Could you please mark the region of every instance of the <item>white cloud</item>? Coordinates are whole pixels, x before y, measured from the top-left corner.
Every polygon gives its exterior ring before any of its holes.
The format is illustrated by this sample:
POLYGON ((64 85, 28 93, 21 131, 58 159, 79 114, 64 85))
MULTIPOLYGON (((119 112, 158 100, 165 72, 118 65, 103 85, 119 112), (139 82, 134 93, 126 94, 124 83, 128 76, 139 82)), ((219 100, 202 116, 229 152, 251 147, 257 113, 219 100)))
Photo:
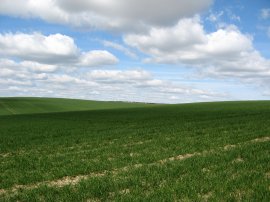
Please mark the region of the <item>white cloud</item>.
POLYGON ((14 33, 9 33, 5 34, 0 34, 0 56, 9 57, 15 57, 26 62, 23 63, 24 66, 28 66, 36 71, 54 71, 58 68, 55 65, 75 66, 92 67, 102 66, 115 64, 119 61, 116 57, 107 51, 103 50, 94 50, 86 52, 82 52, 77 46, 72 38, 68 36, 60 34, 53 34, 46 36, 39 33, 28 34, 20 33, 12 34, 14 33))
POLYGON ((260 15, 262 19, 266 19, 270 18, 270 8, 263 8, 265 9, 261 9, 260 15))
POLYGON ((130 34, 125 36, 124 39, 125 43, 142 51, 148 54, 154 54, 152 55, 167 53, 177 51, 178 49, 187 48, 191 46, 196 43, 203 43, 206 39, 202 26, 197 22, 197 18, 192 19, 185 19, 180 21, 176 26, 167 28, 152 28, 148 34, 130 34))
POLYGON ((59 67, 56 65, 41 64, 36 62, 28 61, 24 61, 20 63, 22 68, 27 68, 35 72, 55 72, 59 67))
POLYGON ((101 51, 95 50, 97 51, 91 51, 83 53, 81 55, 79 59, 80 62, 79 63, 80 66, 92 67, 96 67, 108 65, 112 65, 118 63, 118 59, 113 55, 107 51, 101 51))
POLYGON ((0 67, 6 67, 1 69, 0 74, 0 94, 3 96, 14 96, 18 95, 31 96, 44 96, 71 97, 88 99, 107 100, 114 100, 160 102, 185 102, 199 100, 207 100, 202 97, 209 96, 208 100, 222 98, 224 97, 224 95, 206 90, 200 89, 195 86, 189 86, 184 84, 171 82, 171 81, 156 78, 152 73, 141 69, 119 70, 97 70, 85 69, 72 74, 62 71, 58 71, 53 73, 49 72, 32 71, 37 64, 27 64, 30 62, 14 62, 16 61, 2 59, 0 62, 0 67), (178 96, 179 99, 168 100, 167 98, 173 96, 178 96))
POLYGON ((36 79, 40 80, 41 79, 46 79, 47 77, 47 73, 53 73, 60 68, 56 65, 50 65, 42 64, 35 62, 28 61, 16 62, 12 60, 8 59, 0 59, 0 77, 5 78, 6 76, 9 78, 18 80, 23 79, 27 80, 36 79))
POLYGON ((0 34, 0 54, 8 56, 15 56, 20 58, 24 60, 30 60, 48 63, 61 63, 64 61, 70 61, 75 59, 79 51, 72 38, 65 35, 60 34, 56 34, 45 36, 39 33, 28 34, 20 33, 12 34, 11 32, 6 34, 0 34))
POLYGON ((4 85, 5 89, 8 87, 13 85, 18 86, 29 86, 29 87, 33 85, 33 83, 29 81, 19 81, 14 79, 6 78, 5 79, 1 78, 0 79, 0 84, 1 84, 0 86, 3 87, 4 85))
POLYGON ((16 72, 13 70, 5 68, 1 68, 0 75, 0 77, 6 77, 14 75, 16 72))
POLYGON ((75 86, 79 84, 80 85, 85 85, 89 87, 95 87, 96 85, 96 83, 79 77, 75 77, 70 75, 64 74, 55 74, 57 75, 52 75, 49 77, 48 78, 47 82, 51 82, 52 84, 56 84, 56 85, 60 84, 72 86, 74 85, 75 86))
POLYGON ((178 64, 196 67, 205 74, 218 76, 221 77, 260 77, 263 75, 269 75, 270 67, 270 61, 262 57, 258 51, 256 51, 252 44, 252 37, 241 33, 237 27, 232 25, 221 28, 214 32, 210 33, 205 32, 198 18, 191 19, 181 19, 178 24, 173 27, 167 28, 153 28, 146 34, 129 34, 124 37, 125 43, 149 55, 150 57, 146 59, 146 62, 171 64, 178 64))
POLYGON ((122 30, 135 30, 142 29, 146 26, 153 25, 168 25, 176 22, 183 17, 189 17, 205 9, 210 6, 213 0, 147 0, 149 1, 140 0, 76 0, 78 1, 70 0, 2 0, 0 6, 0 14, 23 17, 37 17, 49 22, 65 24, 87 28, 122 30))
POLYGON ((87 74, 88 78, 93 79, 97 81, 109 83, 127 83, 143 81, 149 80, 152 77, 150 73, 146 71, 142 70, 128 70, 124 71, 118 70, 93 70, 87 74))
POLYGON ((203 97, 208 96, 209 99, 222 98, 227 95, 214 92, 207 90, 199 89, 193 86, 189 86, 177 83, 162 79, 158 79, 153 76, 150 72, 140 69, 136 69, 132 70, 93 70, 88 73, 86 77, 100 85, 106 88, 106 84, 110 86, 109 90, 117 91, 122 92, 119 94, 133 94, 133 96, 139 96, 140 94, 144 94, 144 97, 141 99, 149 98, 146 100, 158 100, 158 102, 174 102, 166 99, 172 95, 176 95, 183 99, 174 100, 177 102, 185 102, 187 98, 192 99, 200 99, 204 100, 203 97))

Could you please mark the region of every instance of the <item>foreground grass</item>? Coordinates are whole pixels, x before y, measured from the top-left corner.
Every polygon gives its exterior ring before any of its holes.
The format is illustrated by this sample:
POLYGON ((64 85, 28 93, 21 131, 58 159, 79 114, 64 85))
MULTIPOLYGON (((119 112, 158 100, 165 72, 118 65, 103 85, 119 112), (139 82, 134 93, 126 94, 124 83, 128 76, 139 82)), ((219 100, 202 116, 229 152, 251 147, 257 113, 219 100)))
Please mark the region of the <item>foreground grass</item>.
POLYGON ((0 116, 0 201, 97 201, 101 200, 146 201, 172 201, 176 200, 187 201, 270 201, 270 102, 228 102, 226 103, 209 103, 163 106, 141 108, 101 110, 82 112, 74 112, 28 115, 0 116))

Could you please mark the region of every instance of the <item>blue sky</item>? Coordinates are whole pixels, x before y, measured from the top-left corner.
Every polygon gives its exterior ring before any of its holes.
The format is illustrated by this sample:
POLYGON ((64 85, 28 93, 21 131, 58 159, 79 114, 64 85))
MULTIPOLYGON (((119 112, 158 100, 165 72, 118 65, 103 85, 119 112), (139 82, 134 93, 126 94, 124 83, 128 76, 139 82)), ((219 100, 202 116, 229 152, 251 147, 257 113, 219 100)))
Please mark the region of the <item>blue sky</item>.
POLYGON ((22 96, 61 97, 98 100, 115 100, 149 102, 174 103, 231 100, 265 100, 270 98, 270 2, 266 0, 253 1, 249 0, 150 0, 146 2, 141 0, 80 0, 76 1, 68 0, 2 0, 0 6, 0 96, 22 96))

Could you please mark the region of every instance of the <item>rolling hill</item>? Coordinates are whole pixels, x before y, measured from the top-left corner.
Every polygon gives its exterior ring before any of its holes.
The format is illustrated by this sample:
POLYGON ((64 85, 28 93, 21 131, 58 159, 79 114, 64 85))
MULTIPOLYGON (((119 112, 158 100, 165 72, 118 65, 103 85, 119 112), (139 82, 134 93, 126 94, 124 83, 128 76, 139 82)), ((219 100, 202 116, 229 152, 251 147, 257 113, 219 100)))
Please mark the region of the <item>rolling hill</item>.
POLYGON ((0 98, 0 115, 24 114, 41 113, 59 112, 70 111, 79 111, 92 110, 107 109, 122 108, 139 107, 148 106, 151 104, 135 103, 122 102, 96 101, 82 100, 72 99, 50 98, 0 98))
MULTIPOLYGON (((155 105, 151 107, 135 104, 124 104, 127 108, 105 105, 94 101, 100 110, 88 110, 93 108, 87 101, 83 107, 79 108, 81 101, 65 101, 80 110, 85 107, 88 111, 71 111, 75 108, 62 107, 62 112, 0 116, 0 201, 270 201, 270 101, 201 103, 174 105, 155 105)), ((55 111, 55 107, 49 99, 39 99, 31 103, 35 106, 45 106, 46 112, 55 111)), ((37 112, 31 107, 24 111, 14 105, 7 105, 21 113, 37 112)), ((23 98, 20 103, 17 99, 17 106, 26 106, 23 98)))

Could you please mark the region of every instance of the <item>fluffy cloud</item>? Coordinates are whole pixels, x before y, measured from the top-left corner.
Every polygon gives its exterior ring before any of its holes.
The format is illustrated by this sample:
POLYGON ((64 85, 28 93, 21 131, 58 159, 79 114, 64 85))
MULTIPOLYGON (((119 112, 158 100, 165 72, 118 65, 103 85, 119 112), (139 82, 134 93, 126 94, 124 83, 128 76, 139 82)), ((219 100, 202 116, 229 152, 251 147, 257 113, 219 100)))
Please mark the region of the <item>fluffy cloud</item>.
POLYGON ((107 51, 99 51, 95 50, 97 51, 91 51, 83 53, 82 54, 79 59, 80 62, 79 65, 89 67, 95 67, 107 65, 112 65, 118 63, 118 59, 113 55, 107 51))
POLYGON ((214 32, 210 33, 205 32, 198 18, 191 19, 181 19, 178 24, 173 27, 167 28, 153 28, 146 34, 130 34, 125 36, 124 39, 125 43, 151 56, 145 60, 148 62, 172 64, 178 64, 196 67, 205 74, 218 76, 221 77, 260 77, 263 75, 269 75, 270 69, 270 61, 262 57, 259 52, 255 50, 252 44, 252 37, 244 34, 239 31, 237 27, 232 25, 221 28, 214 32))
POLYGON ((45 36, 39 33, 28 34, 20 33, 15 34, 9 33, 7 34, 0 34, 0 54, 10 56, 16 56, 22 59, 27 60, 31 60, 43 62, 48 63, 57 63, 62 62, 67 60, 69 61, 75 59, 78 53, 78 49, 73 40, 73 39, 65 35, 60 34, 56 34, 45 36))
POLYGON ((167 25, 177 22, 180 18, 192 16, 197 13, 209 7, 213 0, 150 0, 146 1, 142 0, 81 0, 74 1, 70 0, 2 0, 0 6, 0 14, 24 17, 37 17, 49 22, 67 24, 80 27, 104 29, 123 30, 137 30, 149 25, 167 25))
POLYGON ((15 57, 19 59, 29 61, 23 63, 24 66, 28 66, 35 70, 55 71, 56 69, 55 64, 61 64, 67 66, 75 66, 92 67, 97 66, 112 65, 117 63, 118 59, 113 55, 107 51, 101 50, 95 50, 87 52, 81 52, 77 46, 72 38, 68 36, 60 34, 54 34, 46 36, 39 33, 28 34, 20 33, 12 34, 11 32, 6 34, 0 34, 0 55, 7 57, 15 57))
POLYGON ((167 28, 152 28, 148 34, 134 34, 126 35, 124 38, 125 43, 133 47, 137 48, 141 51, 148 54, 153 55, 157 55, 167 53, 172 53, 178 50, 183 48, 187 48, 197 43, 202 43, 205 39, 205 35, 202 26, 198 24, 196 19, 184 19, 179 22, 176 26, 167 28))

